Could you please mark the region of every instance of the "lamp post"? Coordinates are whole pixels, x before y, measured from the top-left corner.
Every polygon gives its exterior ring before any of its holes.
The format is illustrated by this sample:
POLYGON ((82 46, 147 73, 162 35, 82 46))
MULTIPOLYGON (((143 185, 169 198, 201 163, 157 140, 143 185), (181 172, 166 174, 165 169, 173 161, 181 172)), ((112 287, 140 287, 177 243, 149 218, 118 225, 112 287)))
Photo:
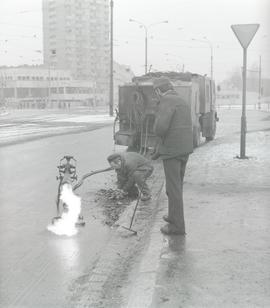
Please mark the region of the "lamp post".
POLYGON ((145 74, 147 74, 148 70, 148 29, 153 26, 156 25, 165 23, 169 23, 168 22, 167 20, 159 22, 153 23, 147 26, 143 23, 137 20, 133 19, 129 19, 130 22, 134 22, 139 24, 140 26, 140 27, 144 28, 145 32, 145 74))
POLYGON ((6 83, 5 81, 3 72, 1 71, 0 81, 1 85, 0 86, 1 86, 0 103, 0 107, 4 107, 5 103, 4 104, 5 98, 4 88, 6 87, 6 83))
POLYGON ((258 89, 258 108, 260 111, 261 107, 261 98, 262 90, 261 92, 262 86, 261 77, 262 73, 261 64, 261 56, 260 54, 259 61, 259 80, 258 84, 259 82, 258 89))
POLYGON ((110 19, 110 84, 109 103, 109 115, 112 116, 113 116, 114 95, 114 91, 113 86, 114 88, 113 79, 113 39, 113 13, 114 1, 112 0, 110 2, 110 14, 111 12, 110 19))
POLYGON ((213 46, 211 42, 212 41, 210 41, 204 37, 204 40, 203 40, 192 38, 192 41, 196 41, 205 43, 209 46, 211 51, 210 64, 210 76, 212 81, 213 79, 213 46))
POLYGON ((51 78, 52 62, 53 62, 54 65, 54 61, 52 61, 51 62, 51 58, 54 58, 55 60, 56 54, 56 49, 51 49, 49 54, 48 63, 48 100, 47 107, 50 107, 51 101, 51 78))

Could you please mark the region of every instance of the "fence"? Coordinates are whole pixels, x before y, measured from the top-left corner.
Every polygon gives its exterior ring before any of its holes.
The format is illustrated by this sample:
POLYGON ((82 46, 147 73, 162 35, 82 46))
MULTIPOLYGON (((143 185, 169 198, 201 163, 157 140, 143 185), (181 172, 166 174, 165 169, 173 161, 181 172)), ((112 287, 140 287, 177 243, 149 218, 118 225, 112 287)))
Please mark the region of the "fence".
MULTIPOLYGON (((270 102, 263 102, 265 103, 261 103, 247 104, 246 107, 247 110, 256 110, 270 112, 270 102)), ((227 103, 229 104, 217 104, 217 109, 226 109, 230 110, 235 109, 242 109, 242 104, 233 104, 227 103)))

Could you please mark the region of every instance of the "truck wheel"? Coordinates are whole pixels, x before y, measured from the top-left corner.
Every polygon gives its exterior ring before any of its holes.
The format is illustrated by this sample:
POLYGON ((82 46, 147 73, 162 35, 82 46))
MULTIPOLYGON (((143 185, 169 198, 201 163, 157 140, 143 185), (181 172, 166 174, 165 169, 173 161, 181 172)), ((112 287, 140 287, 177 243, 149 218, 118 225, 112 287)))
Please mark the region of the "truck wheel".
POLYGON ((201 142, 201 136, 200 127, 198 127, 194 126, 193 129, 193 147, 195 148, 199 146, 201 142))

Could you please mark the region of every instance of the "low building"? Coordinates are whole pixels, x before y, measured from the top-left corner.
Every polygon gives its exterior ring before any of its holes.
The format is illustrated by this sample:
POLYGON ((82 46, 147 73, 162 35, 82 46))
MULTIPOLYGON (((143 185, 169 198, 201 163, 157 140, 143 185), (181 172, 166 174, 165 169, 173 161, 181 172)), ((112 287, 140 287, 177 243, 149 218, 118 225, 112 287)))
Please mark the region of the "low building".
POLYGON ((69 108, 75 106, 95 106, 103 103, 105 99, 103 93, 97 93, 94 82, 83 80, 76 80, 72 79, 71 71, 49 68, 42 66, 23 66, 19 67, 0 67, 0 96, 2 106, 13 108, 69 108))
MULTIPOLYGON (((0 100, 1 106, 8 108, 69 108, 81 106, 95 107, 96 106, 105 105, 109 103, 109 89, 99 92, 96 81, 80 80, 72 79, 72 73, 68 70, 49 68, 45 66, 20 66, 18 67, 0 67, 0 100)), ((114 103, 117 104, 118 98, 118 86, 130 82, 134 75, 129 67, 114 62, 114 103)))

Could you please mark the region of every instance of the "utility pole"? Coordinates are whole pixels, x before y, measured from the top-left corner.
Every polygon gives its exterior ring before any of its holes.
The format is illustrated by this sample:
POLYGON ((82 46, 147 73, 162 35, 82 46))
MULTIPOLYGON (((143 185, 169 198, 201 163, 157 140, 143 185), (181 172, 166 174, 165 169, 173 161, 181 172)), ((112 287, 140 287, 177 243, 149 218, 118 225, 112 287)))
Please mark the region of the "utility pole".
POLYGON ((212 42, 205 37, 204 38, 203 40, 201 39, 192 38, 191 40, 194 41, 203 42, 201 43, 206 43, 210 48, 210 76, 211 80, 213 81, 214 76, 213 75, 213 46, 212 42))
POLYGON ((1 73, 0 79, 1 85, 0 100, 0 108, 3 104, 4 107, 4 80, 2 72, 1 73))
POLYGON ((259 58, 259 83, 258 88, 259 86, 258 93, 258 108, 260 111, 261 107, 261 87, 262 89, 261 82, 261 55, 259 58))
POLYGON ((145 76, 148 72, 148 30, 149 29, 145 28, 145 76))
POLYGON ((53 49, 49 51, 48 68, 48 101, 47 108, 50 108, 51 102, 51 68, 53 60, 51 63, 51 57, 55 58, 56 54, 56 49, 53 49))
POLYGON ((51 63, 49 58, 48 69, 48 102, 46 107, 48 108, 50 107, 51 99, 51 63))
POLYGON ((113 10, 114 4, 113 0, 111 0, 110 3, 110 13, 111 18, 110 23, 110 85, 109 104, 109 115, 112 116, 113 116, 114 97, 114 91, 113 86, 114 88, 113 77, 113 73, 114 75, 113 68, 113 10))

